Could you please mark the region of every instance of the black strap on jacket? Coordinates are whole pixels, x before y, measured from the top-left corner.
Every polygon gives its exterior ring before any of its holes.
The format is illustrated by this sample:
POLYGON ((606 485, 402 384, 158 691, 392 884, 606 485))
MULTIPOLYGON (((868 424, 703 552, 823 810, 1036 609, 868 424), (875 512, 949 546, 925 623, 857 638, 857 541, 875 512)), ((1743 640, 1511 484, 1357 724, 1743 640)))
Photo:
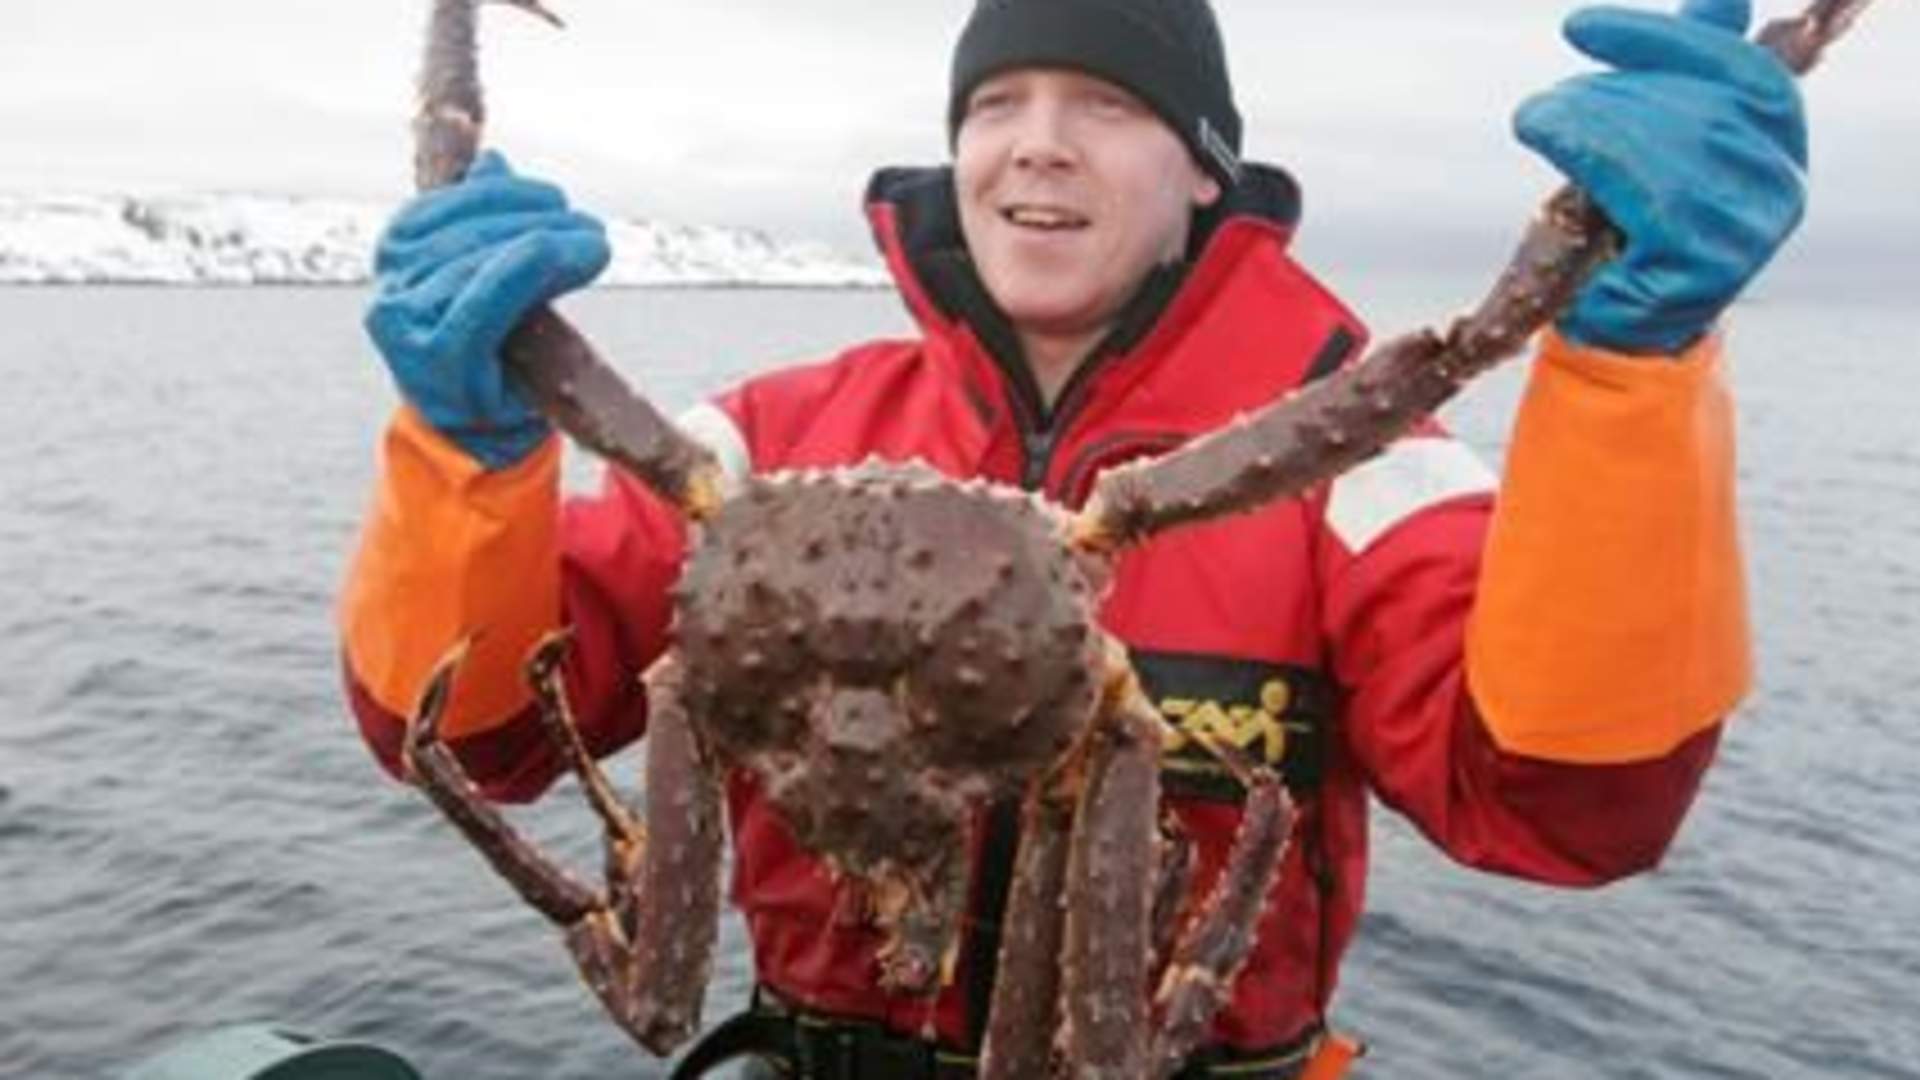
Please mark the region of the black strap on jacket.
POLYGON ((769 991, 757 987, 752 1006, 709 1032, 693 1047, 671 1073, 671 1080, 697 1080, 724 1064, 746 1058, 761 1058, 794 1080, 971 1080, 977 1074, 977 1058, 919 1039, 895 1033, 876 1023, 836 1018, 790 1008, 769 991))
POLYGON ((1323 1032, 1317 1027, 1288 1045, 1259 1051, 1240 1051, 1222 1047, 1208 1047, 1195 1054, 1175 1076, 1173 1080, 1298 1080, 1306 1072, 1321 1044, 1323 1032))
POLYGON ((704 1034, 670 1073, 670 1080, 698 1080, 723 1065, 746 1058, 758 1058, 776 1066, 790 1067, 798 1058, 796 1039, 790 1023, 781 1023, 778 1018, 749 1009, 734 1016, 704 1034))

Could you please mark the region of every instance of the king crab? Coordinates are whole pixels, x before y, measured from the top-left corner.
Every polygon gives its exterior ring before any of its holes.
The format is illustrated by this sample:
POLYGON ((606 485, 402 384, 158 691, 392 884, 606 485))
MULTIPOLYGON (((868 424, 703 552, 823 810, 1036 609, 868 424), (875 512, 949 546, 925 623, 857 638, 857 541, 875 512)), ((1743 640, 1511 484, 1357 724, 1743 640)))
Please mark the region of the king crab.
MULTIPOLYGON (((463 649, 454 651, 431 675, 405 741, 408 773, 528 902, 561 926, 580 971, 615 1020, 649 1050, 664 1055, 695 1032, 714 945, 722 857, 721 780, 735 769, 751 773, 802 844, 865 888, 885 940, 877 978, 891 992, 932 994, 950 978, 968 881, 964 841, 978 808, 997 799, 1022 799, 1023 828, 981 1068, 984 1077, 1171 1075, 1204 1038, 1248 953, 1287 840, 1292 808, 1276 780, 1228 747, 1212 746, 1248 792, 1225 870, 1176 935, 1171 916, 1185 887, 1182 850, 1158 834, 1160 717, 1144 697, 1121 644, 1100 629, 1095 610, 1113 557, 1169 528, 1239 512, 1303 491, 1370 457, 1489 367, 1518 351, 1613 250, 1608 225, 1571 189, 1552 198, 1486 302, 1441 334, 1423 330, 1388 343, 1358 365, 1165 457, 1104 473, 1082 512, 978 481, 958 484, 923 466, 872 461, 854 468, 747 477, 730 492, 714 458, 624 385, 571 327, 543 307, 508 339, 507 360, 532 398, 563 429, 679 506, 693 525, 691 551, 674 598, 673 646, 644 676, 651 706, 643 815, 622 803, 581 742, 562 689, 563 634, 542 642, 527 665, 542 714, 608 831, 606 890, 584 887, 519 836, 478 794, 436 732, 463 649)), ((416 131, 418 180, 423 188, 454 181, 473 160, 483 120, 476 63, 476 0, 434 0, 416 131)), ((1811 58, 1855 16, 1866 0, 1821 0, 1791 28, 1762 34, 1811 58)), ((536 0, 498 0, 553 19, 536 0)))
POLYGON ((432 679, 406 747, 413 774, 529 901, 559 923, 586 979, 618 1022, 650 1049, 664 1054, 696 1030, 717 920, 722 852, 721 776, 749 770, 802 844, 863 885, 885 937, 878 979, 893 993, 932 993, 949 980, 968 890, 967 831, 982 805, 1024 797, 1025 826, 990 1023, 987 1075, 1044 1076, 1061 1002, 1071 1064, 1106 1075, 1143 1076, 1148 1055, 1177 1065, 1198 1043, 1251 945, 1251 934, 1284 847, 1291 813, 1279 784, 1221 747, 1250 792, 1232 854, 1210 897, 1169 952, 1166 905, 1154 912, 1162 861, 1157 808, 1162 726, 1115 642, 1094 620, 1102 562, 1067 544, 1072 516, 1036 497, 983 484, 956 485, 925 467, 869 463, 854 469, 757 476, 703 519, 675 597, 674 646, 644 676, 651 707, 643 816, 623 806, 578 738, 560 683, 561 634, 537 648, 529 670, 551 733, 567 751, 612 841, 605 897, 572 882, 474 797, 435 728, 456 664, 450 659, 432 679), (1150 1043, 1149 983, 1156 956, 1169 957, 1158 998, 1162 1029, 1150 1043))

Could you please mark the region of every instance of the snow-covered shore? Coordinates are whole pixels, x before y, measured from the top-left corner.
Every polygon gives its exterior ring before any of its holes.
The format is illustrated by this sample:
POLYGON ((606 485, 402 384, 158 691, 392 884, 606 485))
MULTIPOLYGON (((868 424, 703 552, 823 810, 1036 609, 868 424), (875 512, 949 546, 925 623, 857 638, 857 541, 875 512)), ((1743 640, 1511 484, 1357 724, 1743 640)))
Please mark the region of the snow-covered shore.
MULTIPOLYGON (((166 195, 0 195, 0 284, 357 284, 368 279, 370 251, 394 204, 254 194, 166 195)), ((849 258, 817 244, 784 244, 754 230, 618 219, 609 223, 615 261, 600 283, 617 286, 696 286, 879 287, 887 281, 876 261, 849 258)))

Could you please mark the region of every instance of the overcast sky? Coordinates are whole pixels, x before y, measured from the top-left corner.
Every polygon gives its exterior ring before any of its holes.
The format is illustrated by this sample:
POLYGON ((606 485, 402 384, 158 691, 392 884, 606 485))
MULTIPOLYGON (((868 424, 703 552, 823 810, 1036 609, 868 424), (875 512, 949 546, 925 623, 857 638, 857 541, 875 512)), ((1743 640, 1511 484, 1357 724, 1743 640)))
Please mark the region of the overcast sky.
MULTIPOLYGON (((483 68, 494 112, 490 140, 603 212, 766 227, 786 237, 817 237, 851 249, 866 243, 855 207, 868 172, 877 164, 942 161, 946 152, 942 123, 948 53, 972 0, 551 0, 571 24, 565 34, 504 8, 489 9, 483 68)), ((398 198, 406 194, 411 81, 427 0, 6 0, 0 32, 0 190, 246 189, 398 198)), ((1523 96, 1583 66, 1557 35, 1569 5, 1529 0, 1218 0, 1252 156, 1286 163, 1308 189, 1309 231, 1391 252, 1413 235, 1481 232, 1522 219, 1550 179, 1508 136, 1508 116, 1523 96)), ((1920 228, 1920 3, 1882 0, 1807 87, 1815 134, 1815 202, 1808 232, 1817 251, 1853 244, 1912 254, 1920 228)))

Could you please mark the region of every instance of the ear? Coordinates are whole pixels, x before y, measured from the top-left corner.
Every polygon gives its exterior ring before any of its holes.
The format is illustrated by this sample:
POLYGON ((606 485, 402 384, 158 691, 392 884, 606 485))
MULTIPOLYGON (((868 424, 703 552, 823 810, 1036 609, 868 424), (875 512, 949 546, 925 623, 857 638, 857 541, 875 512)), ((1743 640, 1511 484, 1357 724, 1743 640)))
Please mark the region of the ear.
POLYGON ((1190 199, 1195 209, 1207 209, 1215 205, 1223 197, 1223 187, 1210 173, 1196 167, 1194 171, 1194 177, 1190 192, 1190 199))

